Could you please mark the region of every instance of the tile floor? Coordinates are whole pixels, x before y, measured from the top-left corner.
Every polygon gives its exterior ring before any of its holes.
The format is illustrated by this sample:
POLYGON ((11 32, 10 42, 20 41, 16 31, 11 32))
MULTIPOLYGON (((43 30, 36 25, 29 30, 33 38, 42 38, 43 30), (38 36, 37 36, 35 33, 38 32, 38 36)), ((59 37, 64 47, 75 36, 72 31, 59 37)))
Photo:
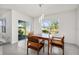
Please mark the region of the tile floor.
MULTIPOLYGON (((25 42, 26 44, 25 40, 22 40, 17 43, 12 45, 10 44, 8 44, 0 46, 0 54, 3 55, 27 55, 27 48, 25 42)), ((64 47, 64 51, 65 55, 79 55, 79 47, 78 46, 73 44, 65 43, 64 47)), ((59 48, 55 47, 51 48, 53 49, 52 52, 53 50, 52 55, 61 55, 62 54, 62 50, 59 48)), ((43 53, 41 49, 40 54, 41 55, 47 55, 48 54, 47 45, 45 45, 45 52, 43 53)), ((37 54, 36 51, 29 49, 29 55, 36 55, 37 54)), ((50 53, 50 55, 51 55, 51 54, 50 53)))

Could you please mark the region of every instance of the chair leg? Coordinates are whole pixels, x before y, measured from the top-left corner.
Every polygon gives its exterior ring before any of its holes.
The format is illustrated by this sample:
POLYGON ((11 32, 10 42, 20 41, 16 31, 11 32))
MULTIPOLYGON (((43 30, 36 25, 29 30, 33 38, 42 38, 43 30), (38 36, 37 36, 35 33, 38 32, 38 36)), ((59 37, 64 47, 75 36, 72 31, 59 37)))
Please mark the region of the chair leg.
POLYGON ((52 44, 51 46, 51 55, 52 53, 52 44))
POLYGON ((62 55, 64 55, 64 47, 62 47, 62 55))
POLYGON ((37 51, 37 55, 39 55, 39 51, 37 51))
POLYGON ((27 56, 28 54, 28 40, 27 42, 27 56))
POLYGON ((64 46, 63 48, 63 56, 64 54, 64 46))
POLYGON ((43 47, 43 54, 44 52, 44 45, 43 47))
POLYGON ((63 56, 64 54, 64 48, 63 50, 63 56))
POLYGON ((28 46, 27 48, 27 56, 28 54, 28 46))

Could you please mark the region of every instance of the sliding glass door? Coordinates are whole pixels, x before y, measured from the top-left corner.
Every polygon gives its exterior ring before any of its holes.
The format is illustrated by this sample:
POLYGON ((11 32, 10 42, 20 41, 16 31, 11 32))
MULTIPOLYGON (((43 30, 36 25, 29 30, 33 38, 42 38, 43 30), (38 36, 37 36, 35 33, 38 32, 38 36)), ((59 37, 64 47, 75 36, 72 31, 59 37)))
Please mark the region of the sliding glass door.
POLYGON ((30 29, 31 27, 29 22, 20 20, 18 22, 18 40, 21 40, 26 39, 27 36, 30 31, 30 29))

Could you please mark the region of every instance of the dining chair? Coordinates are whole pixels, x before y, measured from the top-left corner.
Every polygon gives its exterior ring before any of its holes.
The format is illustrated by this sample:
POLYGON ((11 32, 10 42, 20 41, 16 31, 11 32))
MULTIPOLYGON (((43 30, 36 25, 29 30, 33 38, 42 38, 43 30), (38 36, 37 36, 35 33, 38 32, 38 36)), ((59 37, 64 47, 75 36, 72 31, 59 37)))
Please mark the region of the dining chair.
POLYGON ((39 55, 40 50, 43 48, 43 53, 44 51, 44 40, 40 42, 38 41, 42 39, 40 39, 35 37, 29 36, 28 35, 27 47, 27 55, 28 53, 28 48, 32 49, 38 52, 36 53, 39 55))
POLYGON ((52 51, 52 47, 55 46, 61 48, 63 52, 62 54, 64 55, 64 36, 62 37, 52 37, 51 44, 51 53, 52 51))

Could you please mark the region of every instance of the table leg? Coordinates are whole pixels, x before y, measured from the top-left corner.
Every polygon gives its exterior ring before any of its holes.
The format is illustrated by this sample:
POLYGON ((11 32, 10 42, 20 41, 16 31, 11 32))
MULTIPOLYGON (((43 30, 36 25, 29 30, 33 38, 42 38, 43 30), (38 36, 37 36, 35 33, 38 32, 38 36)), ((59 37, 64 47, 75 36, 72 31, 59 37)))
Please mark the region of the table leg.
POLYGON ((49 39, 48 41, 48 56, 49 54, 49 39))

